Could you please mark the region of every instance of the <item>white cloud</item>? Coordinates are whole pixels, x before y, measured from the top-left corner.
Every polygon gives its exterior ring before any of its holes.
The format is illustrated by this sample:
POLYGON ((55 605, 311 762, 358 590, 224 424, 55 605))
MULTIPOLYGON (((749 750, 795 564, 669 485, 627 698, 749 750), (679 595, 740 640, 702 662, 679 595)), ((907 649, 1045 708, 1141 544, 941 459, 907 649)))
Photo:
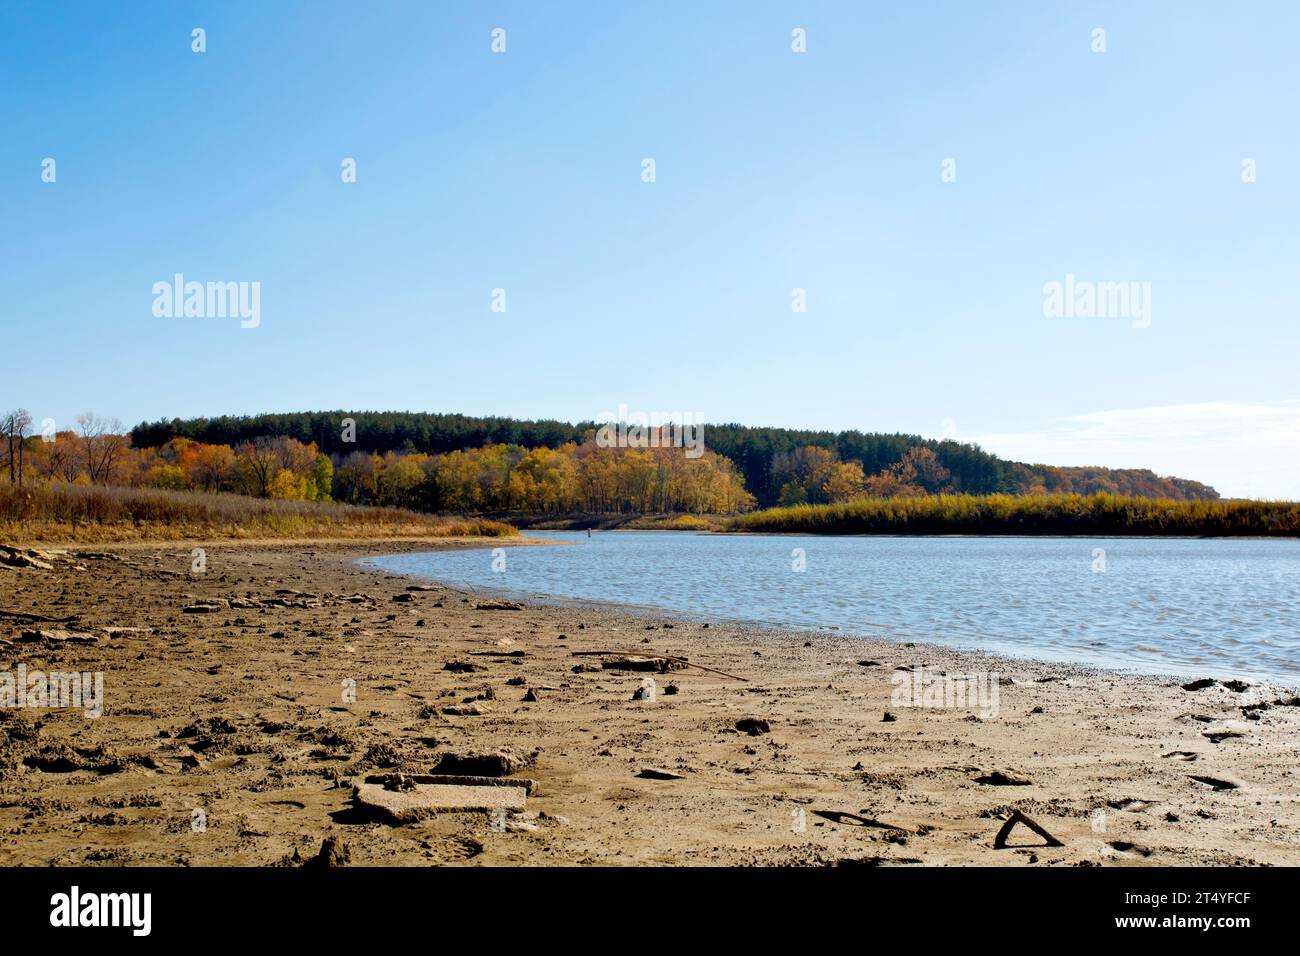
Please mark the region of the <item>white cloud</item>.
POLYGON ((1225 497, 1255 497, 1300 499, 1300 399, 1268 403, 1230 401, 1111 410, 1072 416, 1046 431, 961 436, 1004 458, 1057 465, 1102 465, 1114 468, 1148 468, 1161 475, 1188 478, 1212 485, 1225 497))

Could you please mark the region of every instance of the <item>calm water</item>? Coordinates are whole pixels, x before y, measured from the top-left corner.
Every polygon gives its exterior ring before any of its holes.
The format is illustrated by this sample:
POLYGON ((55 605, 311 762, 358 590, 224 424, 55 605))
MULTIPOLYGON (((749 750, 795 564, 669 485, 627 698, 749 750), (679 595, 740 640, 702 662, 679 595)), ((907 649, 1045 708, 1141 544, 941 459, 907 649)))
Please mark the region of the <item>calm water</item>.
POLYGON ((574 542, 563 546, 505 549, 506 572, 493 572, 491 549, 385 556, 366 563, 392 571, 519 596, 609 602, 670 611, 685 617, 727 618, 802 629, 834 628, 845 633, 950 644, 1042 660, 1073 662, 1152 673, 1265 679, 1294 686, 1300 681, 1300 541, 993 538, 725 536, 646 532, 544 533, 530 536, 574 542), (803 549, 807 570, 795 573, 796 549, 803 549))

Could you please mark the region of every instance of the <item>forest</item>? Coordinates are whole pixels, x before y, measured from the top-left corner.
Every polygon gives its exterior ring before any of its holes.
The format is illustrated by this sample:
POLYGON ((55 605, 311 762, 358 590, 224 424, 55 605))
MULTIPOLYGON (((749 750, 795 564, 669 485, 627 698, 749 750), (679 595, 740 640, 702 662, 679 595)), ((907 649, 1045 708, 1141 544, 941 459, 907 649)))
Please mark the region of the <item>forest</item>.
MULTIPOLYGON (((1158 476, 1149 470, 1054 466, 1005 461, 972 444, 901 434, 813 431, 721 424, 704 426, 704 444, 708 451, 729 461, 756 507, 828 502, 856 495, 859 481, 867 494, 932 493, 943 491, 972 494, 1106 493, 1177 500, 1213 500, 1219 497, 1214 488, 1188 479, 1158 476)), ((337 464, 358 451, 377 456, 423 454, 432 457, 502 445, 523 450, 577 448, 589 444, 598 424, 427 413, 322 411, 250 416, 161 420, 136 426, 129 435, 133 448, 160 448, 176 438, 239 448, 262 439, 289 438, 314 447, 337 464), (345 430, 344 421, 353 422, 351 435, 345 430)), ((723 493, 723 504, 744 504, 745 498, 723 493)), ((599 492, 588 503, 601 507, 599 492)))

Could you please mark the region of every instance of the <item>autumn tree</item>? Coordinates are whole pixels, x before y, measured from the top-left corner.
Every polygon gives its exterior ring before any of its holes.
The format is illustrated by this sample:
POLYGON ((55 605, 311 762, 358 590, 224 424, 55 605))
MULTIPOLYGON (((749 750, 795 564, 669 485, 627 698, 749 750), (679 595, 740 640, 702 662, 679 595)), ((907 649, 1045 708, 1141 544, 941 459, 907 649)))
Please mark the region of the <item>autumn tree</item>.
POLYGON ((936 494, 951 490, 951 474, 939 461, 933 450, 923 445, 908 450, 899 462, 865 480, 864 489, 866 494, 876 497, 917 497, 929 494, 936 494))
POLYGON ((865 494, 866 480, 861 463, 853 460, 853 462, 837 462, 832 467, 830 475, 823 486, 823 490, 829 502, 839 502, 852 500, 865 494))
POLYGON ((235 454, 233 449, 225 445, 200 444, 196 450, 190 472, 193 483, 207 492, 227 489, 234 479, 235 454))
POLYGON ((279 469, 279 458, 272 438, 259 438, 254 441, 242 445, 237 449, 235 457, 235 476, 244 493, 257 497, 270 497, 271 486, 279 469))

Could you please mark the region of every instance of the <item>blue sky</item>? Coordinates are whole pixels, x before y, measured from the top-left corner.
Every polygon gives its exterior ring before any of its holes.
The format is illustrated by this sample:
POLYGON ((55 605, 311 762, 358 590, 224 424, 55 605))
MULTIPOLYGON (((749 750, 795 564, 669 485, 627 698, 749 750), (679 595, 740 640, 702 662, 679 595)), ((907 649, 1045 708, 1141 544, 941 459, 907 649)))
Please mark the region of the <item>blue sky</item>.
POLYGON ((325 408, 427 410, 584 420, 613 409, 695 411, 709 421, 948 434, 1023 460, 1151 468, 1210 482, 1225 493, 1300 497, 1300 393, 1296 372, 1300 128, 1296 120, 1300 7, 1289 3, 662 3, 130 3, 10 2, 0 8, 0 264, 6 361, 0 400, 66 424, 88 408, 124 420, 325 408), (154 317, 152 286, 178 273, 190 280, 260 282, 261 322, 154 317), (1122 317, 1045 317, 1043 287, 1070 274, 1083 281, 1151 283, 1149 328, 1122 317), (343 158, 357 160, 357 183, 340 181, 343 158), (191 51, 192 28, 206 29, 207 53, 191 51), (806 29, 807 53, 791 52, 792 29, 806 29), (807 313, 791 312, 792 289, 806 289, 807 313), (491 30, 506 30, 506 53, 491 53, 491 30), (492 289, 506 289, 506 313, 490 310, 492 289), (56 159, 56 182, 41 181, 44 158, 56 159), (1243 159, 1256 161, 1257 181, 1242 183, 1243 159), (656 160, 656 182, 641 181, 645 157, 656 160), (1106 30, 1106 52, 1091 51, 1096 27, 1106 30), (951 157, 957 180, 944 183, 940 164, 951 157))

